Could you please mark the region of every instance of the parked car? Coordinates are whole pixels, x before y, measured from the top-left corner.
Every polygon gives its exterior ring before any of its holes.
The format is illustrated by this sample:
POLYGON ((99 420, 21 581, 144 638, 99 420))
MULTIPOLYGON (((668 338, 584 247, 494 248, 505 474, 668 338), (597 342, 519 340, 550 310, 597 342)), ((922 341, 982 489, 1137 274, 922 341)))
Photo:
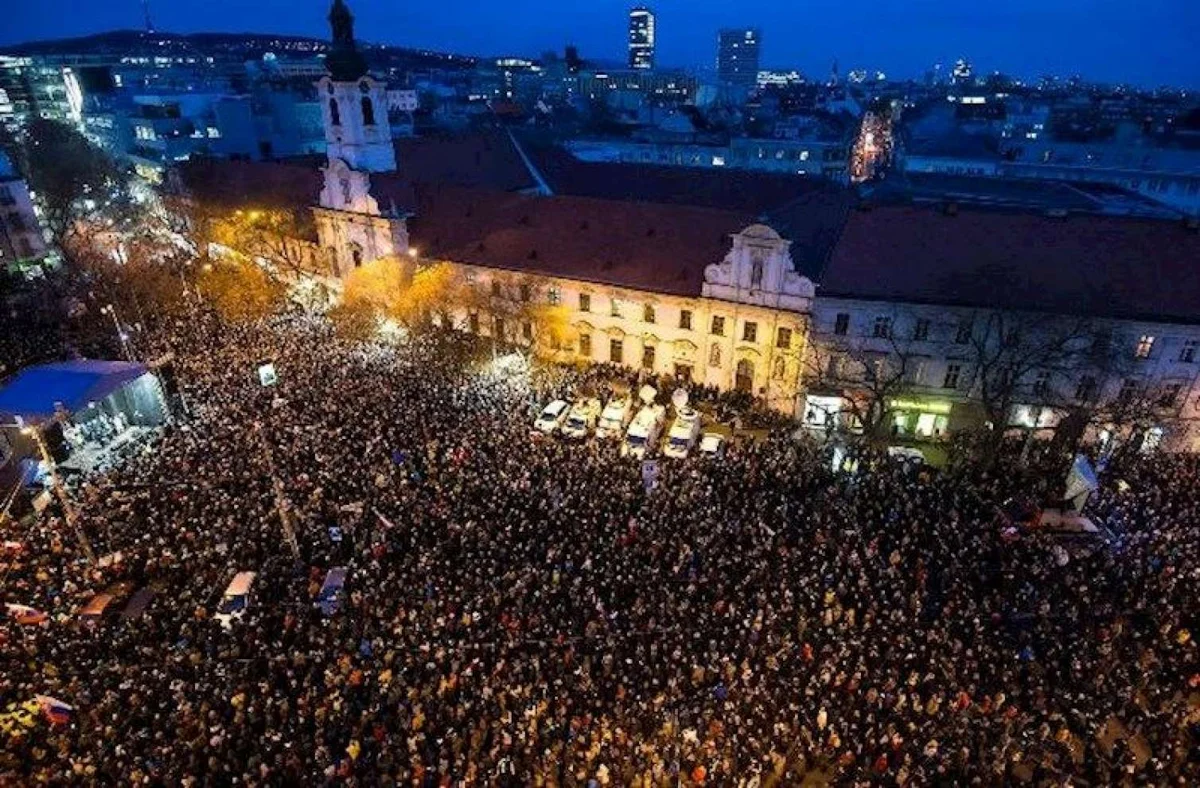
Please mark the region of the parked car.
POLYGON ((569 404, 563 400, 554 400, 545 407, 534 423, 534 430, 546 435, 553 434, 562 424, 568 415, 569 404))

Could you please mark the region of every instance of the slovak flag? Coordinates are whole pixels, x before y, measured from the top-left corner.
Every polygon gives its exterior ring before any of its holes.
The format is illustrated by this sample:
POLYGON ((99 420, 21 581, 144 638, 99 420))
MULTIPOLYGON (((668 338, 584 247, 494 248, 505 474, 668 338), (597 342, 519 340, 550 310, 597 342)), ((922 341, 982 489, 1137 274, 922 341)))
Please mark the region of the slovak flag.
POLYGON ((14 603, 6 603, 5 606, 8 617, 18 624, 25 625, 35 625, 40 624, 48 619, 47 614, 43 612, 28 606, 14 603))
POLYGON ((50 696, 38 695, 34 697, 43 713, 52 724, 59 725, 69 724, 74 714, 74 707, 50 696))

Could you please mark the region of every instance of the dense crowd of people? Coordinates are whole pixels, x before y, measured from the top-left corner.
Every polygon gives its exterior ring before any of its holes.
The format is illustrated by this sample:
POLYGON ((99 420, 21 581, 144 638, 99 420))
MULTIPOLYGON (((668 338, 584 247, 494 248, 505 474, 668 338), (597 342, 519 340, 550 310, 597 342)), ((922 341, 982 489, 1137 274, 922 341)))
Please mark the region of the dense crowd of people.
POLYGON ((1200 784, 1196 705, 1200 671, 1195 642, 1200 553, 1200 462, 1191 457, 1147 456, 1113 460, 1089 510, 1115 537, 1063 553, 1057 538, 1007 526, 996 510, 1012 496, 1054 498, 1066 471, 1013 462, 936 471, 863 453, 855 473, 833 473, 826 449, 783 430, 732 445, 725 457, 663 462, 657 485, 647 492, 638 463, 620 458, 614 444, 531 439, 529 412, 549 394, 569 395, 597 383, 569 373, 532 382, 480 371, 467 339, 434 333, 393 346, 342 344, 320 322, 298 319, 241 329, 196 319, 156 333, 154 353, 172 350, 189 413, 147 452, 75 491, 83 526, 100 555, 121 554, 101 567, 87 565, 56 507, 6 539, 22 545, 3 567, 3 599, 47 612, 39 626, 4 623, 0 645, 0 707, 47 695, 74 706, 72 719, 8 734, 0 750, 0 781, 12 784, 766 786, 829 782, 847 785, 1200 784), (76 613, 94 594, 119 582, 156 592, 143 615, 84 624, 76 613), (223 588, 243 569, 258 572, 244 617, 225 626, 213 616, 223 588), (326 572, 336 565, 349 568, 343 604, 330 616, 312 605, 326 572), (264 357, 275 360, 279 384, 262 387, 254 370, 264 357), (283 522, 295 531, 298 554, 289 549, 283 522))

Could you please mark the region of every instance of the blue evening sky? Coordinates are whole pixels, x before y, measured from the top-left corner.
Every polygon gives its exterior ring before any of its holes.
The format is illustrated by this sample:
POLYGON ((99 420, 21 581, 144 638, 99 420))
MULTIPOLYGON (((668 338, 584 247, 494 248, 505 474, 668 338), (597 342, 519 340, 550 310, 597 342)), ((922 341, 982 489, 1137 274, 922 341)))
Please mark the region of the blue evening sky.
MULTIPOLYGON (((660 0, 648 4, 658 13, 660 64, 695 67, 710 65, 715 58, 715 31, 722 26, 758 25, 763 31, 763 67, 795 68, 823 77, 836 57, 843 73, 853 68, 881 69, 893 75, 920 77, 932 63, 967 56, 979 71, 1000 70, 1027 77, 1050 73, 1151 86, 1163 84, 1200 88, 1200 0, 754 0, 660 0)), ((604 0, 349 0, 361 39, 466 53, 535 55, 573 41, 585 57, 622 58, 628 1, 604 0)), ((183 32, 207 30, 276 32, 325 36, 328 0, 150 0, 157 28, 183 32)), ((141 27, 141 0, 22 0, 8 4, 0 31, 0 44, 32 39, 77 35, 121 27, 141 27)))

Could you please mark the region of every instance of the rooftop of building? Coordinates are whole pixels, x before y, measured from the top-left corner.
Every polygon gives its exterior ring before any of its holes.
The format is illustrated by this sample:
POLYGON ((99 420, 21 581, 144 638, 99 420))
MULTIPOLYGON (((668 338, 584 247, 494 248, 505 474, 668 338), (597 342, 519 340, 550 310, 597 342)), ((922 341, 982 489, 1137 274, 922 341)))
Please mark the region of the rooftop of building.
POLYGON ((912 203, 945 205, 952 203, 1024 210, 1049 214, 1080 213, 1137 216, 1172 219, 1180 217, 1178 212, 1144 196, 1115 185, 1004 177, 990 177, 942 173, 894 172, 885 180, 860 189, 864 198, 878 204, 912 203))
POLYGON ((704 207, 739 211, 763 216, 798 199, 818 192, 837 191, 822 181, 776 173, 728 169, 687 168, 663 165, 581 161, 561 148, 553 146, 525 145, 525 151, 555 194, 582 196, 614 200, 704 207))
POLYGON ((658 204, 562 195, 545 197, 449 185, 417 185, 415 215, 409 223, 410 239, 424 256, 548 276, 557 276, 666 294, 699 296, 706 266, 721 261, 730 248, 730 235, 756 222, 752 213, 691 206, 658 204))
POLYGON ((1087 167, 1101 169, 1128 169, 1152 172, 1200 174, 1200 150, 1183 147, 1167 147, 1155 145, 1144 139, 1136 142, 1110 141, 1101 140, 1088 142, 1045 140, 1018 140, 1005 145, 1005 158, 1025 164, 1043 164, 1049 166, 1087 167))
POLYGON ((1200 323, 1200 277, 1195 277, 1192 262, 1200 258, 1200 233, 1180 221, 1088 215, 1057 217, 1006 210, 960 207, 955 210, 923 205, 894 205, 851 211, 827 263, 817 275, 819 296, 841 297, 1048 312, 1089 316, 1173 322, 1200 323))
MULTIPOLYGON (((720 262, 730 249, 729 236, 755 223, 767 223, 789 241, 797 270, 819 284, 818 295, 1200 323, 1200 280, 1189 267, 1200 258, 1200 234, 1180 221, 1099 214, 1095 205, 1114 198, 1102 187, 959 178, 952 176, 908 176, 909 197, 884 200, 873 194, 860 203, 853 192, 794 177, 749 172, 579 162, 558 150, 526 146, 524 150, 555 196, 528 194, 535 181, 506 133, 491 136, 401 141, 401 171, 371 174, 373 192, 385 211, 393 205, 409 214, 410 239, 427 257, 678 295, 700 295, 705 266, 720 262)), ((189 187, 228 207, 276 203, 302 210, 317 203, 322 178, 317 166, 299 161, 267 163, 205 160, 184 163, 179 169, 189 187)))

